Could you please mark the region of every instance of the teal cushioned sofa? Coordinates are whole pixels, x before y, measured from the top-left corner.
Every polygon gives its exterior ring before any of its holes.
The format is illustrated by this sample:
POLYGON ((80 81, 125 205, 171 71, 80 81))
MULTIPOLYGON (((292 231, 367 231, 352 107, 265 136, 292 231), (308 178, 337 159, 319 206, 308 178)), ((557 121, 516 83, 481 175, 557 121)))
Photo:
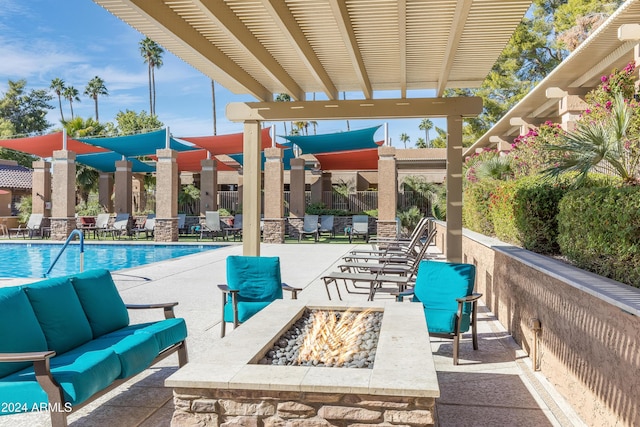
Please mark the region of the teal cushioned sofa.
POLYGON ((177 352, 180 367, 187 363, 186 342, 187 331, 184 319, 174 317, 173 308, 177 303, 142 305, 125 305, 120 296, 109 272, 101 269, 89 271, 75 275, 49 279, 23 286, 0 288, 0 416, 24 412, 49 410, 53 426, 67 426, 67 414, 108 391, 172 353, 177 352), (128 309, 163 308, 165 319, 149 323, 129 325, 128 309))

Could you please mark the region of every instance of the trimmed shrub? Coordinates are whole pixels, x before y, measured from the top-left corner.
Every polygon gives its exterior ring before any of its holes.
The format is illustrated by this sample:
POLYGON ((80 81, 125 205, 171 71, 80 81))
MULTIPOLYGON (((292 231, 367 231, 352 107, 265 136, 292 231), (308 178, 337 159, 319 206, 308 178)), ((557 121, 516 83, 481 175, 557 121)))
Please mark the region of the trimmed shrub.
POLYGON ((463 194, 463 226, 477 232, 490 236, 494 235, 494 228, 489 215, 489 205, 491 195, 496 187, 503 182, 488 179, 468 184, 465 188, 463 194))
POLYGON ((559 230, 558 241, 562 253, 577 266, 595 273, 640 288, 640 187, 608 188, 586 188, 567 193, 560 203, 558 218, 559 230))

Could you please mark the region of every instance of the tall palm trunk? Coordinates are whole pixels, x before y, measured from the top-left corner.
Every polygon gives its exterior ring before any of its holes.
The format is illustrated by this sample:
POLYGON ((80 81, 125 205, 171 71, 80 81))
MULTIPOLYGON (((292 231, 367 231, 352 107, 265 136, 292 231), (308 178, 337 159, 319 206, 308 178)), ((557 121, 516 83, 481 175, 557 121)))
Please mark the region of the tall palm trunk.
POLYGON ((148 74, 149 90, 150 110, 150 115, 153 115, 153 109, 152 80, 152 66, 150 62, 148 64, 148 74))
POLYGON ((155 115, 156 113, 156 96, 155 77, 155 67, 153 67, 151 71, 152 80, 153 98, 153 104, 152 115, 155 115))
POLYGON ((215 81, 211 80, 212 95, 212 99, 213 119, 213 135, 217 135, 217 127, 216 106, 215 85, 215 81))
POLYGON ((96 122, 99 122, 98 109, 98 98, 96 95, 94 98, 95 108, 95 112, 96 122))
POLYGON ((58 93, 59 107, 61 115, 61 121, 63 122, 65 121, 62 107, 61 100, 61 95, 62 94, 58 93))

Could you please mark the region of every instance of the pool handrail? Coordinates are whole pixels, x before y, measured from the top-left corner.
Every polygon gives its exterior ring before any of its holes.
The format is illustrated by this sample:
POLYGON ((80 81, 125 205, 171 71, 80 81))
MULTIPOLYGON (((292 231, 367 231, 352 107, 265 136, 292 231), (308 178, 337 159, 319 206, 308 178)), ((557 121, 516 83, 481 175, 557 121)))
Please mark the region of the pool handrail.
POLYGON ((68 245, 75 235, 79 236, 80 244, 80 272, 83 272, 84 268, 84 235, 79 229, 74 229, 69 235, 59 252, 47 271, 44 275, 45 279, 47 277, 68 245))

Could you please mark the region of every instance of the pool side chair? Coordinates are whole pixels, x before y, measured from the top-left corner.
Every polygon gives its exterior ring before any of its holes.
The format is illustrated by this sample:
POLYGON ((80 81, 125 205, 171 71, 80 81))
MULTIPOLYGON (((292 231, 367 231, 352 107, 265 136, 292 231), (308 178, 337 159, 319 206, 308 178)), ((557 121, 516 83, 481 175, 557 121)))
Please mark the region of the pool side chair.
POLYGON ((224 229, 227 239, 229 235, 232 235, 234 242, 238 237, 242 239, 243 221, 243 214, 235 214, 233 221, 233 226, 224 229))
POLYGON ((330 239, 331 238, 335 237, 334 222, 334 215, 320 215, 319 237, 324 234, 328 234, 330 239))
POLYGON ((432 239, 431 234, 428 235, 424 243, 422 240, 428 229, 428 221, 420 221, 414 230, 409 241, 405 242, 396 240, 390 240, 381 245, 378 249, 359 249, 351 251, 349 254, 344 256, 345 261, 353 261, 357 259, 374 259, 381 256, 406 256, 412 254, 416 248, 418 248, 423 244, 430 244, 432 239))
POLYGON ((205 234, 209 234, 213 240, 219 237, 226 239, 225 235, 222 228, 219 211, 205 211, 205 223, 200 226, 200 230, 199 241, 203 238, 205 234))
POLYGON ((460 336, 471 329, 474 350, 478 350, 477 329, 477 301, 483 294, 474 293, 475 277, 476 270, 473 264, 453 263, 427 260, 420 262, 414 288, 398 294, 397 298, 400 302, 404 297, 412 296, 412 301, 423 304, 429 335, 453 339, 453 364, 458 366, 460 336))
POLYGON ((130 213, 118 213, 112 225, 104 230, 102 234, 110 234, 115 241, 116 236, 119 239, 124 235, 128 234, 130 227, 129 229, 130 213))
POLYGON ((177 217, 178 219, 178 231, 179 235, 183 235, 188 234, 188 229, 186 226, 186 214, 184 213, 179 213, 177 217))
POLYGON ((351 226, 349 230, 349 243, 352 243, 354 237, 362 236, 367 243, 369 240, 369 230, 368 225, 369 219, 368 215, 352 215, 352 221, 351 226))
POLYGON ((292 287, 281 282, 280 257, 241 256, 233 255, 227 257, 226 264, 227 284, 217 286, 222 292, 222 306, 221 337, 225 336, 226 323, 232 323, 234 328, 248 320, 275 300, 283 298, 283 290, 291 292, 292 299, 297 299, 297 294, 301 289, 292 287))
POLYGON ((11 232, 15 232, 17 237, 21 235, 24 239, 28 235, 30 239, 35 235, 42 236, 42 232, 43 214, 39 213, 32 213, 29 218, 25 226, 20 226, 17 228, 13 228, 9 230, 9 237, 11 236, 11 232))
POLYGON ((135 228, 131 230, 132 234, 136 236, 137 240, 143 232, 146 240, 150 237, 154 237, 154 233, 155 225, 156 218, 154 214, 149 214, 146 218, 143 225, 135 228))
POLYGON ((317 243, 319 239, 319 216, 311 214, 304 216, 303 228, 299 231, 298 238, 299 243, 302 238, 308 235, 312 235, 317 243))

